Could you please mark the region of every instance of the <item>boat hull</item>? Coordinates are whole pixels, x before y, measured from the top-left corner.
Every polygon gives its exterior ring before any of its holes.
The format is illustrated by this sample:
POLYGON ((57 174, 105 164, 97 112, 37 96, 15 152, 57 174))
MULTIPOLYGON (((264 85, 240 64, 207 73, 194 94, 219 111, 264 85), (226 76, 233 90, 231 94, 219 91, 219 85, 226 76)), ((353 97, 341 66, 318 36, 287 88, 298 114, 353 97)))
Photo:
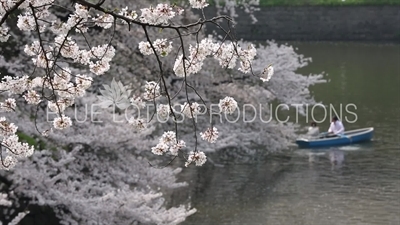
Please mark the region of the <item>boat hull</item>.
POLYGON ((323 138, 309 139, 304 139, 304 138, 296 140, 296 144, 301 148, 327 147, 333 146, 348 145, 356 143, 366 142, 371 140, 373 136, 374 132, 374 128, 365 128, 361 129, 348 131, 345 132, 343 137, 336 137, 338 136, 332 137, 323 138))

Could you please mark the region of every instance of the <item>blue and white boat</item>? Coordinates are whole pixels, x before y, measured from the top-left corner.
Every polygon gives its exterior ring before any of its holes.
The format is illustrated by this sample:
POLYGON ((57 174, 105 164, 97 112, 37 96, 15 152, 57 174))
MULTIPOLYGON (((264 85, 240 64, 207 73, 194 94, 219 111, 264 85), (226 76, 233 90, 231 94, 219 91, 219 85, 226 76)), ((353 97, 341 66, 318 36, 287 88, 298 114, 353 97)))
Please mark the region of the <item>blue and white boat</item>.
POLYGON ((301 148, 325 147, 344 145, 369 141, 372 139, 374 131, 374 127, 368 127, 370 128, 365 128, 347 131, 345 131, 343 135, 337 136, 328 136, 324 137, 324 136, 309 138, 300 138, 296 140, 297 145, 301 148))

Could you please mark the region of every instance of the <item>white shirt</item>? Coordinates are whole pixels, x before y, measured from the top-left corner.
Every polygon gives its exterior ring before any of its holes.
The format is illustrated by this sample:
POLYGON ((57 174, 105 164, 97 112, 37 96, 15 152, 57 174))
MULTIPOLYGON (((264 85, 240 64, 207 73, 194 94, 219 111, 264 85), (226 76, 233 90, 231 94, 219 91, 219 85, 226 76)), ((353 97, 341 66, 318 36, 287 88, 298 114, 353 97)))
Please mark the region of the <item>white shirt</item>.
POLYGON ((342 134, 344 131, 344 127, 341 121, 337 120, 339 121, 333 122, 332 121, 329 129, 328 132, 333 132, 335 134, 342 134))
POLYGON ((319 133, 319 128, 317 127, 310 127, 309 126, 307 135, 310 136, 318 136, 320 132, 319 133))

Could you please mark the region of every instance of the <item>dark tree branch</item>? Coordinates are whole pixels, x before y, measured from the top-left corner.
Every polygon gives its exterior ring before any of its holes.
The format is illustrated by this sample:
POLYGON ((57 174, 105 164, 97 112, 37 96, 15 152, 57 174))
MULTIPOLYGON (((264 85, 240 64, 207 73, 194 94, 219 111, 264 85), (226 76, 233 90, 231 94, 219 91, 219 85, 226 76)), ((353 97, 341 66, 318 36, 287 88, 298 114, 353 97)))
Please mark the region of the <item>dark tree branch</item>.
POLYGON ((21 0, 19 1, 12 7, 8 10, 6 12, 3 16, 0 21, 0 26, 7 20, 8 16, 18 9, 19 6, 27 0, 21 0))

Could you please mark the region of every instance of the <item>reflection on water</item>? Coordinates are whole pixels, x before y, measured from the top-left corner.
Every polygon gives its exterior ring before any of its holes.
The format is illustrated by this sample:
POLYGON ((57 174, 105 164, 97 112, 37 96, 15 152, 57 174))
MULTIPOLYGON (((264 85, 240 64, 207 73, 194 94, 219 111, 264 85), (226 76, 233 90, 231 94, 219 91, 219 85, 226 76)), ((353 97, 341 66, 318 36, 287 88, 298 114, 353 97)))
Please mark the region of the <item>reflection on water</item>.
POLYGON ((332 169, 336 169, 341 168, 344 162, 344 153, 342 150, 337 149, 333 149, 322 152, 308 152, 308 160, 311 166, 314 163, 319 160, 319 157, 324 156, 328 156, 329 159, 332 166, 332 169))
MULTIPOLYGON (((400 206, 399 195, 399 166, 398 153, 391 150, 385 152, 373 151, 364 151, 361 147, 360 151, 344 151, 337 149, 329 150, 326 155, 313 155, 320 160, 313 161, 311 167, 309 161, 306 166, 301 156, 294 159, 296 166, 274 185, 275 189, 266 200, 265 212, 270 216, 265 216, 269 224, 400 224, 398 210, 400 206)), ((261 220, 252 220, 248 224, 260 224, 261 220)))
POLYGON ((289 162, 280 158, 272 157, 264 161, 253 164, 241 165, 230 165, 223 168, 211 168, 206 172, 198 173, 191 187, 192 205, 200 211, 189 218, 184 224, 200 225, 217 224, 235 225, 250 224, 307 224, 314 225, 327 224, 349 224, 389 224, 398 225, 400 221, 398 210, 400 209, 400 181, 399 177, 400 149, 378 150, 371 148, 365 149, 362 145, 357 149, 342 150, 338 148, 332 149, 322 152, 305 151, 299 154, 293 153, 289 162), (278 168, 273 164, 278 162, 282 167, 278 168), (270 174, 275 171, 275 175, 270 174))
MULTIPOLYGON (((182 224, 187 225, 256 225, 260 224, 285 225, 297 224, 302 225, 367 225, 371 224, 400 225, 400 219, 400 90, 400 46, 347 44, 309 43, 299 43, 299 49, 303 55, 313 57, 313 63, 303 70, 304 74, 324 71, 329 74, 330 83, 317 85, 313 89, 316 100, 329 104, 353 103, 357 105, 357 123, 344 125, 348 130, 371 126, 375 128, 373 142, 326 149, 294 149, 288 152, 269 156, 249 164, 230 164, 223 167, 215 167, 210 164, 196 170, 186 170, 183 174, 186 180, 191 180, 188 190, 176 194, 184 198, 190 198, 193 207, 199 211, 182 224)), ((329 121, 321 126, 329 128, 329 121)))
POLYGON ((344 161, 344 155, 343 151, 337 150, 332 150, 330 151, 329 152, 329 158, 333 168, 341 168, 344 161))

